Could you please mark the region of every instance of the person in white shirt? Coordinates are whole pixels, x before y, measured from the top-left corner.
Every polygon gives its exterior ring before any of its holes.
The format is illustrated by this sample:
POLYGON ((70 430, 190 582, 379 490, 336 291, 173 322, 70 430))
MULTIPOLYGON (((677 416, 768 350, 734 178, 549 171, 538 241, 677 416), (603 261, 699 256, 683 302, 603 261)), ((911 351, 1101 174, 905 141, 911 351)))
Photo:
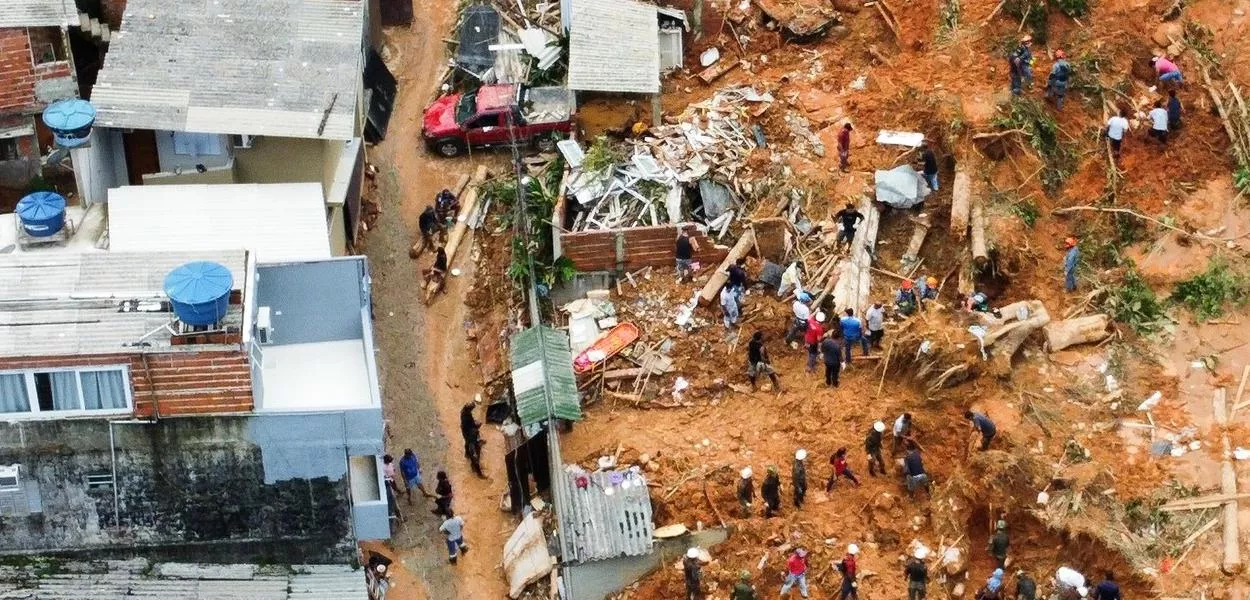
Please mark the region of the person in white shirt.
POLYGON ((793 348, 797 348, 798 339, 801 340, 807 329, 807 322, 811 315, 811 310, 809 305, 812 301, 812 297, 808 292, 800 291, 797 295, 796 299, 792 304, 793 316, 793 320, 785 338, 785 342, 793 348))
POLYGON ((1168 114, 1161 101, 1156 101, 1148 115, 1151 121, 1151 129, 1149 135, 1158 140, 1161 144, 1166 145, 1168 134, 1168 114))
POLYGON ((449 562, 455 564, 459 555, 467 554, 469 548, 464 540, 463 531, 465 522, 462 516, 456 516, 449 510, 446 518, 440 526, 438 530, 446 535, 446 545, 448 550, 449 562))
POLYGON ((882 302, 876 302, 865 313, 867 324, 869 341, 872 346, 879 349, 884 335, 884 317, 885 315, 882 302))
POLYGON ((1125 134, 1129 127, 1129 123, 1125 115, 1125 111, 1121 110, 1117 115, 1110 118, 1107 123, 1105 134, 1110 141, 1114 157, 1118 159, 1120 156, 1121 145, 1125 134))

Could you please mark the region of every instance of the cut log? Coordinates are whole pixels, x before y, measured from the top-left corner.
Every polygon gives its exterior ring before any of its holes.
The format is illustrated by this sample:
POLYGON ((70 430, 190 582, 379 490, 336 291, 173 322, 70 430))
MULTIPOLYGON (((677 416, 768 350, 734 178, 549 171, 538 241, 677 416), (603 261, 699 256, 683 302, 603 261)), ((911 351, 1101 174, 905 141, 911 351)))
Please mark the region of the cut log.
POLYGON ((1098 314, 1049 323, 1045 328, 1047 343, 1051 352, 1056 352, 1078 344, 1100 342, 1111 334, 1108 330, 1110 322, 1110 317, 1103 314, 1098 314))
POLYGON ((975 290, 975 275, 976 271, 969 255, 966 251, 961 257, 957 282, 957 292, 961 295, 965 297, 972 294, 975 290))
POLYGON ((1159 510, 1168 512, 1179 511, 1198 510, 1216 507, 1229 502, 1245 499, 1250 499, 1250 494, 1243 493, 1234 495, 1214 494, 1205 496, 1180 499, 1166 503, 1159 507, 1159 510))
POLYGON ((700 293, 700 303, 706 305, 713 303, 728 279, 727 269, 739 259, 746 256, 755 246, 755 237, 753 229, 747 229, 741 236, 718 267, 700 293))
POLYGON ((1231 447, 1228 435, 1228 418, 1225 388, 1217 388, 1213 397, 1213 412, 1215 421, 1221 432, 1222 455, 1221 476, 1221 490, 1223 495, 1235 497, 1223 506, 1223 531, 1224 555, 1221 569, 1225 574, 1232 575, 1240 573, 1243 567, 1240 555, 1239 538, 1238 510, 1236 473, 1232 464, 1231 447))
POLYGON ((958 240, 963 240, 967 234, 969 226, 971 205, 971 180, 967 173, 958 170, 954 177, 952 189, 952 200, 950 228, 953 236, 958 240))
MULTIPOLYGON (((485 180, 488 174, 488 170, 485 165, 478 167, 471 180, 467 191, 460 200, 461 208, 456 220, 456 224, 449 235, 445 250, 448 260, 449 271, 454 264, 456 253, 460 244, 468 230, 468 219, 476 206, 481 183, 485 180)), ((439 288, 438 282, 432 281, 426 285, 425 298, 427 304, 439 288)))
MULTIPOLYGON (((470 181, 470 177, 466 174, 461 176, 456 185, 452 190, 454 194, 458 197, 462 194, 470 181)), ((410 258, 414 259, 418 257, 421 251, 422 241, 419 236, 417 241, 410 247, 409 254, 410 258)))
POLYGON ((1029 301, 1030 309, 1030 314, 1027 319, 1008 325, 1011 329, 995 339, 992 346, 991 371, 998 376, 1005 376, 1010 373, 1012 360, 1015 354, 1023 343, 1036 331, 1049 323, 1050 317, 1044 305, 1039 301, 1029 301))
POLYGON ((986 220, 983 200, 978 196, 972 200, 970 220, 970 249, 974 263, 979 267, 983 266, 988 263, 988 251, 986 239, 986 220))
POLYGON ((914 220, 915 225, 912 236, 909 242, 908 246, 899 263, 905 267, 915 264, 919 259, 919 253, 931 225, 931 221, 926 213, 924 217, 914 220))
POLYGON ((852 308, 862 316, 869 303, 871 288, 871 268, 880 219, 880 212, 872 200, 866 197, 861 200, 859 210, 865 217, 850 246, 850 251, 847 258, 840 260, 834 270, 837 277, 837 281, 832 291, 835 310, 852 308))

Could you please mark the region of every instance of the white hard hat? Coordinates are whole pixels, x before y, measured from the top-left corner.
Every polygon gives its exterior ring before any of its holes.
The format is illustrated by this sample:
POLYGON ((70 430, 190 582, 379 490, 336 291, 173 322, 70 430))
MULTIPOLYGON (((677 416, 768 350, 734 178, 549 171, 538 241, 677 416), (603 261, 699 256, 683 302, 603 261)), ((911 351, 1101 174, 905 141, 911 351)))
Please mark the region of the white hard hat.
POLYGON ((743 468, 740 472, 742 478, 746 479, 751 477, 752 471, 751 467, 748 466, 743 468))
POLYGON ((1084 586, 1082 586, 1077 589, 1079 596, 1083 598, 1088 596, 1088 588, 1084 586))
POLYGON ((928 549, 922 546, 916 548, 914 552, 914 557, 919 560, 924 560, 928 555, 928 549))
POLYGON ((375 566, 375 571, 380 574, 384 574, 385 573, 387 569, 386 565, 382 564, 379 564, 375 566))
POLYGON ((798 449, 795 454, 795 458, 800 461, 804 460, 807 456, 807 451, 804 449, 798 449))
POLYGON ((848 545, 847 552, 852 555, 857 555, 859 552, 859 548, 856 544, 852 544, 848 545))
POLYGON ((885 431, 885 424, 879 420, 873 423, 873 428, 876 432, 880 433, 885 431))
POLYGON ((698 558, 699 554, 699 551, 697 547, 692 547, 687 550, 686 555, 687 558, 698 558))
POLYGON ((826 320, 826 314, 822 311, 818 311, 815 315, 817 322, 822 323, 826 320))

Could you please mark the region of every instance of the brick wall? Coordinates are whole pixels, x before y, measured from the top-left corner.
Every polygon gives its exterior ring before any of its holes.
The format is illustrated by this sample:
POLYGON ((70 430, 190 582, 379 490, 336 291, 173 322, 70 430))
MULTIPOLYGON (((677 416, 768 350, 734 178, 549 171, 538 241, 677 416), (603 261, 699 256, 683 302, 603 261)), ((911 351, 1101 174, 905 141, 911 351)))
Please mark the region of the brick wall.
POLYGON ((246 354, 240 351, 180 352, 147 355, 147 368, 141 355, 99 355, 0 359, 0 370, 48 367, 86 367, 94 365, 129 364, 131 384, 136 416, 147 417, 159 412, 160 416, 249 412, 253 409, 250 368, 246 354))
POLYGON ((25 29, 13 28, 0 29, 0 113, 8 111, 24 111, 35 105, 35 84, 36 78, 32 67, 29 40, 25 29))
MULTIPOLYGON (((560 234, 560 246, 563 254, 569 258, 580 271, 596 271, 615 270, 619 266, 629 272, 646 266, 663 267, 673 267, 675 256, 676 225, 659 226, 565 233, 560 234), (622 255, 618 260, 618 237, 621 245, 622 255)), ((693 226, 687 225, 693 240, 698 243, 699 249, 695 254, 696 260, 704 265, 721 262, 729 250, 724 246, 718 247, 713 240, 698 232, 693 226)))

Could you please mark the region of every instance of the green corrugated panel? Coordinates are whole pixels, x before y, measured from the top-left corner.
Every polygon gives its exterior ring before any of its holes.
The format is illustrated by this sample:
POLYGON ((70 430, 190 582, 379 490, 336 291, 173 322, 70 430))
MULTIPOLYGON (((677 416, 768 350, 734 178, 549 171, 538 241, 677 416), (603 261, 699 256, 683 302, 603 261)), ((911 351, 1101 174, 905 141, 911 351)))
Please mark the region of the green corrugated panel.
POLYGON ((582 419, 576 381, 572 366, 572 356, 567 333, 542 326, 542 342, 540 343, 539 328, 532 328, 513 335, 510 341, 510 351, 514 389, 518 392, 516 396, 517 410, 523 426, 547 420, 547 407, 542 385, 537 385, 523 391, 528 382, 533 383, 533 377, 541 372, 551 395, 555 416, 561 419, 573 421, 582 419), (535 365, 542 362, 541 368, 535 365))

